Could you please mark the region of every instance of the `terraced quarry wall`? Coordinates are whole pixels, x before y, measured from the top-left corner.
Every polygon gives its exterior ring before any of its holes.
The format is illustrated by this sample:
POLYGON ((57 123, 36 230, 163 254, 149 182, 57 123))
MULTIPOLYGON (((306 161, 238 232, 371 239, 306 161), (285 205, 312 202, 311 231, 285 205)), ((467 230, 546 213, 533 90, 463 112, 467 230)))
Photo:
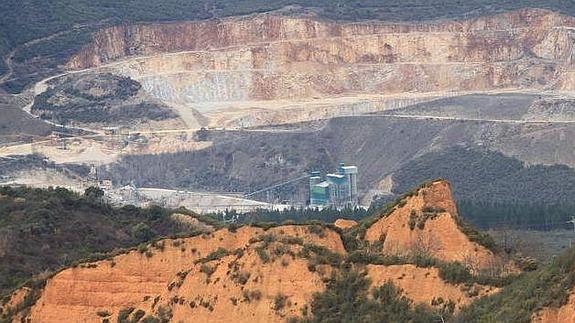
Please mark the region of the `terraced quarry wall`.
POLYGON ((189 104, 201 102, 294 99, 328 96, 414 92, 481 90, 509 88, 536 88, 573 89, 575 85, 572 69, 574 19, 547 11, 526 9, 509 13, 463 21, 420 23, 341 23, 306 17, 291 17, 268 14, 201 22, 121 26, 105 29, 96 34, 92 43, 70 60, 68 68, 84 69, 135 56, 148 56, 115 65, 114 70, 137 79, 154 95, 166 100, 189 104))

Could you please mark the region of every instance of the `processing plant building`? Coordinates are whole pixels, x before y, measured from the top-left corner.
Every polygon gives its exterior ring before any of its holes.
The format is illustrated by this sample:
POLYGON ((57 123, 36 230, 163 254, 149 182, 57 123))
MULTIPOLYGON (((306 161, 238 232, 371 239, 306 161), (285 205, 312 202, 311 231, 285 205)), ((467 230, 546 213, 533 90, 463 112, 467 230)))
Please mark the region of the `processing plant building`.
POLYGON ((356 166, 347 166, 343 163, 340 163, 337 173, 327 174, 324 180, 320 172, 314 171, 310 173, 310 207, 333 207, 340 208, 357 206, 358 200, 358 196, 357 181, 358 171, 356 166))

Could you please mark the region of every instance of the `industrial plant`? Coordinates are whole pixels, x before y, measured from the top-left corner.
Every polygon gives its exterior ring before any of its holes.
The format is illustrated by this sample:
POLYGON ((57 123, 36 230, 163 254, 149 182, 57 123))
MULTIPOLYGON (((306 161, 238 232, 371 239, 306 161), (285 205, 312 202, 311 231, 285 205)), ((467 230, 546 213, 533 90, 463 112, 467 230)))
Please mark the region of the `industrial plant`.
POLYGON ((309 202, 310 207, 315 207, 319 208, 328 207, 342 208, 349 207, 355 207, 358 203, 358 197, 357 182, 358 170, 356 166, 347 166, 341 162, 336 173, 327 174, 323 180, 319 171, 312 171, 310 174, 310 197, 309 202))

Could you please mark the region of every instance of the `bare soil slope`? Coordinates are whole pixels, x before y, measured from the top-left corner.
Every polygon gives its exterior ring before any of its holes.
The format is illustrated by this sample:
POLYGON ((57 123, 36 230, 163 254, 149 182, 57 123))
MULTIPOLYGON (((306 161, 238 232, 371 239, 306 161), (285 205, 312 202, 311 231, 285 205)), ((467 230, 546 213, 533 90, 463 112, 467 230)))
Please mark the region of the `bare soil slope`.
POLYGON ((312 243, 340 253, 345 252, 339 236, 334 231, 326 231, 322 237, 308 233, 304 226, 272 228, 264 233, 263 229, 244 227, 234 233, 223 230, 193 238, 161 241, 141 252, 137 250, 103 261, 65 270, 50 279, 36 306, 31 311, 31 320, 41 322, 59 322, 64 315, 71 321, 100 322, 97 311, 109 311, 114 317, 122 310, 131 307, 140 307, 149 314, 156 314, 160 307, 173 311, 174 319, 188 316, 214 318, 218 321, 233 320, 248 321, 256 319, 263 322, 279 320, 280 313, 273 310, 272 300, 280 291, 293 300, 293 307, 285 310, 294 313, 309 300, 313 292, 321 290, 323 284, 318 273, 310 273, 304 260, 291 258, 286 250, 282 249, 283 254, 274 253, 276 246, 271 244, 261 251, 269 254, 270 260, 264 261, 258 254, 258 246, 263 243, 256 238, 263 234, 298 237, 306 243, 312 243), (219 249, 230 251, 229 255, 196 264, 196 260, 203 259, 219 249), (259 298, 252 303, 241 294, 250 289, 260 296, 246 295, 259 298), (233 305, 232 296, 245 305, 233 305))
MULTIPOLYGON (((267 229, 252 227, 243 227, 236 230, 224 229, 190 238, 161 240, 145 247, 101 261, 85 264, 64 270, 49 279, 39 298, 31 308, 17 313, 36 322, 60 322, 64 316, 69 322, 90 322, 135 320, 145 317, 187 322, 192 316, 196 321, 233 322, 280 322, 308 311, 314 293, 323 291, 332 274, 339 268, 330 263, 337 263, 347 254, 340 235, 331 229, 316 225, 280 226, 267 229)), ((371 279, 372 288, 390 281, 400 287, 404 295, 418 304, 434 305, 438 299, 453 302, 457 309, 480 296, 498 290, 487 286, 474 285, 472 292, 462 284, 453 285, 440 278, 437 268, 418 268, 413 265, 369 265, 364 267, 371 279), (419 286, 425 286, 423 294, 419 286)), ((452 205, 439 203, 448 209, 452 205)))
POLYGON ((370 227, 366 232, 365 239, 373 243, 378 241, 383 243, 383 253, 388 254, 424 253, 441 260, 448 261, 455 261, 466 263, 475 268, 483 268, 495 263, 498 259, 493 252, 473 241, 462 232, 458 224, 458 216, 450 185, 443 181, 438 181, 420 189, 413 195, 398 204, 389 214, 384 216, 370 227))

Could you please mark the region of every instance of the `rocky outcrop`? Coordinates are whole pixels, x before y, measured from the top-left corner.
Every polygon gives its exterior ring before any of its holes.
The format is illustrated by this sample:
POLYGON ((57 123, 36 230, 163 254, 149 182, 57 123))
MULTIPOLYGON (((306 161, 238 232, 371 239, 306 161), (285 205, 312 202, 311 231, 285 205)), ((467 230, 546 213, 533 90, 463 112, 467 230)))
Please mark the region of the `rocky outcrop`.
POLYGON ((335 226, 341 229, 347 229, 356 226, 358 223, 356 221, 344 219, 339 219, 334 222, 334 224, 335 226))

